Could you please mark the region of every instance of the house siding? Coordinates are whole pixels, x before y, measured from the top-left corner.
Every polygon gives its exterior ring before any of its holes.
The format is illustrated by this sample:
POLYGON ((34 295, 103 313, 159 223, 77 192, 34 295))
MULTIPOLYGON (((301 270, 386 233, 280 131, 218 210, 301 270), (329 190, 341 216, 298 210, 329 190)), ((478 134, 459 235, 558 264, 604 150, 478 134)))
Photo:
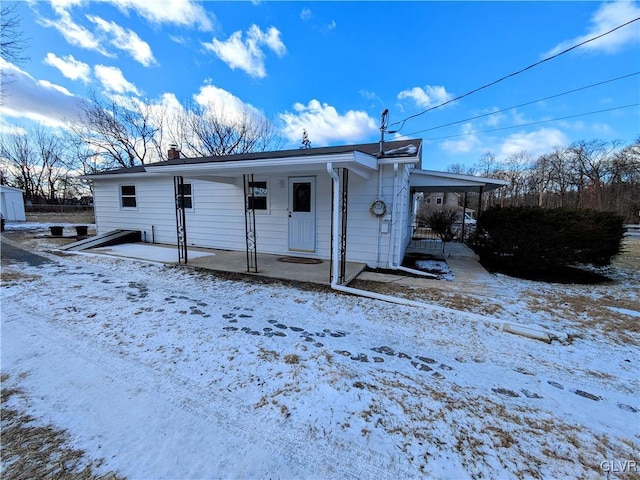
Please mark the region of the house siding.
MULTIPOLYGON (((400 165, 397 191, 394 199, 394 171, 392 165, 381 165, 382 197, 387 206, 387 213, 381 217, 373 216, 368 209, 379 196, 378 173, 374 171, 368 180, 353 173, 349 175, 348 201, 347 260, 364 263, 373 268, 388 268, 398 252, 404 253, 410 232, 410 219, 408 179, 410 168, 400 165), (392 238, 393 214, 401 231, 400 242, 392 238)), ((148 175, 128 178, 106 178, 94 179, 95 214, 99 235, 117 229, 141 230, 144 241, 176 245, 177 239, 174 200, 173 177, 148 175), (121 208, 119 189, 120 185, 136 185, 136 208, 121 208)), ((219 183, 202 180, 191 180, 185 177, 184 181, 192 186, 192 208, 185 210, 187 245, 200 247, 233 250, 245 250, 244 188, 240 176, 232 183, 219 183)), ((293 175, 272 175, 255 175, 255 181, 267 181, 268 195, 268 210, 255 212, 258 253, 271 254, 295 254, 288 249, 289 180, 293 175)), ((316 253, 307 255, 329 260, 331 254, 331 205, 332 179, 325 170, 297 176, 315 178, 316 192, 316 253)))

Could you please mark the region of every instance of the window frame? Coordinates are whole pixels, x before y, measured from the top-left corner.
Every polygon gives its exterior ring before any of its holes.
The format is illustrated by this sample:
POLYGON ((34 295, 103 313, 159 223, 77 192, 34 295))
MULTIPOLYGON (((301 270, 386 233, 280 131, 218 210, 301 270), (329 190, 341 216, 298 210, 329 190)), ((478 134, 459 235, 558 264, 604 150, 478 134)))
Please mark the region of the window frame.
POLYGON ((132 210, 136 210, 138 208, 137 199, 137 189, 136 184, 132 184, 126 183, 128 184, 119 184, 118 187, 119 199, 120 209, 132 210), (124 198, 129 199, 133 197, 134 205, 125 205, 124 198), (133 187, 133 194, 125 194, 123 189, 129 187, 133 187))
POLYGON ((253 182, 248 182, 248 186, 249 190, 246 195, 245 200, 245 204, 247 209, 249 208, 250 198, 252 197, 251 192, 251 188, 262 188, 254 185, 257 184, 265 184, 264 188, 267 192, 263 195, 256 195, 255 192, 253 196, 256 199, 261 198, 265 199, 265 208, 254 208, 253 211, 257 214, 270 214, 270 204, 269 183, 270 183, 268 178, 254 178, 253 182))
MULTIPOLYGON (((185 186, 189 185, 189 189, 190 193, 188 195, 186 194, 183 195, 186 204, 186 200, 189 199, 190 205, 189 207, 184 207, 185 212, 186 211, 193 211, 194 209, 194 190, 193 183, 191 182, 185 182, 181 185, 185 186)), ((180 193, 178 190, 178 195, 180 195, 180 193)))

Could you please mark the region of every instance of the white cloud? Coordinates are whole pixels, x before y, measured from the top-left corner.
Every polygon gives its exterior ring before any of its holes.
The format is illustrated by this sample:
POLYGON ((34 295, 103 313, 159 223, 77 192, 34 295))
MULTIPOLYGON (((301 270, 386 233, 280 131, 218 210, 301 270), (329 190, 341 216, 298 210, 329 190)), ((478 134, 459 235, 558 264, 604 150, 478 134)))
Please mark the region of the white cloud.
POLYGON ((363 111, 350 110, 343 114, 339 114, 335 107, 325 104, 321 104, 318 100, 312 99, 307 106, 297 102, 293 107, 294 112, 288 112, 278 115, 284 124, 282 135, 293 142, 301 140, 304 129, 308 132, 311 142, 315 146, 327 145, 336 141, 352 143, 366 139, 378 130, 375 120, 363 111))
POLYGON ((189 0, 109 0, 122 11, 133 10, 148 21, 152 23, 161 24, 165 23, 183 26, 196 26, 203 31, 212 31, 215 18, 212 14, 208 12, 197 2, 189 0))
POLYGON ((241 119, 246 114, 254 115, 258 117, 263 117, 263 113, 250 104, 245 103, 239 98, 225 90, 212 85, 206 85, 201 87, 199 93, 194 94, 193 98, 197 104, 205 109, 213 112, 224 121, 234 123, 241 119))
POLYGON ((280 32, 275 27, 271 27, 264 33, 258 26, 253 24, 246 33, 246 39, 243 40, 241 31, 234 32, 226 41, 221 41, 215 38, 209 43, 203 42, 204 47, 212 51, 234 71, 237 67, 250 75, 259 78, 264 78, 266 74, 264 62, 265 54, 262 47, 266 47, 273 51, 279 56, 285 55, 286 48, 280 38, 280 32))
POLYGON ((78 104, 83 100, 73 95, 63 87, 56 85, 44 80, 38 81, 26 72, 0 58, 0 68, 4 75, 10 75, 9 79, 4 79, 3 89, 5 96, 0 104, 0 112, 4 118, 25 118, 50 127, 64 127, 64 119, 78 120, 78 104))
POLYGON ((96 51, 108 57, 113 57, 101 44, 101 40, 95 36, 92 32, 73 21, 68 11, 62 9, 58 11, 60 17, 56 20, 40 19, 42 25, 48 27, 53 27, 58 30, 69 44, 89 50, 96 51))
POLYGON ((525 151, 535 158, 551 150, 555 147, 571 143, 568 137, 560 130, 549 128, 541 128, 537 130, 527 133, 516 133, 508 136, 502 143, 498 150, 503 158, 525 151))
POLYGON ((476 134, 472 133, 474 130, 472 123, 467 123, 462 126, 462 131, 463 137, 455 140, 446 140, 441 143, 440 147, 447 152, 459 154, 469 152, 478 146, 479 140, 476 134))
POLYGON ((67 78, 74 80, 80 80, 86 83, 90 80, 91 69, 89 65, 83 62, 77 60, 71 55, 63 57, 59 57, 53 53, 48 53, 44 60, 45 64, 55 67, 67 78))
POLYGON ((427 85, 423 88, 419 87, 414 87, 410 89, 401 91, 397 96, 400 101, 406 98, 412 99, 418 107, 426 108, 434 105, 443 103, 451 99, 452 95, 447 92, 444 86, 433 86, 427 85))
MULTIPOLYGON (((544 55, 545 57, 556 54, 572 46, 604 33, 635 18, 640 17, 640 9, 635 2, 626 1, 606 2, 595 12, 591 19, 591 26, 585 35, 562 42, 544 55)), ((627 45, 640 43, 640 24, 637 22, 620 29, 599 39, 581 46, 580 49, 608 53, 615 53, 627 45)))
POLYGON ((313 16, 311 9, 305 8, 301 11, 300 16, 300 18, 305 21, 311 19, 313 16))
POLYGON ((110 92, 123 94, 126 93, 132 93, 136 95, 140 94, 136 86, 125 79, 123 73, 119 68, 100 65, 96 65, 94 68, 94 72, 96 77, 102 84, 106 91, 110 92))
POLYGON ((148 66, 157 62, 156 61, 149 45, 145 42, 133 31, 129 29, 126 30, 114 22, 109 22, 99 17, 92 15, 87 15, 87 19, 96 25, 99 30, 111 37, 109 41, 113 46, 126 52, 138 62, 144 66, 148 66))

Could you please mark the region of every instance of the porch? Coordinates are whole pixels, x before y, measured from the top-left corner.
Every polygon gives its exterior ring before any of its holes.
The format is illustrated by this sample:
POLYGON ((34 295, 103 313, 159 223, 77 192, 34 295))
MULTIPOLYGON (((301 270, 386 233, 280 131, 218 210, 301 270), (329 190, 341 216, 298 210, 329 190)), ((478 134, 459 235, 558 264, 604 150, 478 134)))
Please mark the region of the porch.
MULTIPOLYGON (((188 266, 214 271, 241 274, 251 276, 325 285, 330 285, 330 275, 331 263, 327 260, 310 259, 303 257, 289 257, 285 255, 257 254, 257 273, 247 271, 247 252, 189 247, 188 254, 188 266)), ((178 248, 174 245, 141 243, 125 244, 85 250, 89 252, 173 264, 178 264, 178 248)), ((349 283, 365 269, 366 263, 346 262, 345 269, 345 283, 349 283)))

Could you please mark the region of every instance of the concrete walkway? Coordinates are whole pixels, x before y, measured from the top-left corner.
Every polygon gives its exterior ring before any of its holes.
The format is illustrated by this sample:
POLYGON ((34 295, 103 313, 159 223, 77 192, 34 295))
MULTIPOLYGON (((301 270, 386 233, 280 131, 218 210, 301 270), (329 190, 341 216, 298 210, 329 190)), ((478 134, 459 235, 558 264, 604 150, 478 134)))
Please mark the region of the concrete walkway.
POLYGON ((494 295, 500 292, 500 285, 496 277, 488 272, 479 262, 476 254, 464 244, 457 242, 452 242, 447 244, 443 254, 442 245, 439 241, 429 241, 427 242, 413 242, 407 250, 407 254, 421 254, 430 255, 445 260, 454 277, 453 281, 427 279, 409 275, 401 271, 393 274, 372 272, 362 272, 356 279, 388 283, 410 287, 416 287, 486 295, 494 295))

